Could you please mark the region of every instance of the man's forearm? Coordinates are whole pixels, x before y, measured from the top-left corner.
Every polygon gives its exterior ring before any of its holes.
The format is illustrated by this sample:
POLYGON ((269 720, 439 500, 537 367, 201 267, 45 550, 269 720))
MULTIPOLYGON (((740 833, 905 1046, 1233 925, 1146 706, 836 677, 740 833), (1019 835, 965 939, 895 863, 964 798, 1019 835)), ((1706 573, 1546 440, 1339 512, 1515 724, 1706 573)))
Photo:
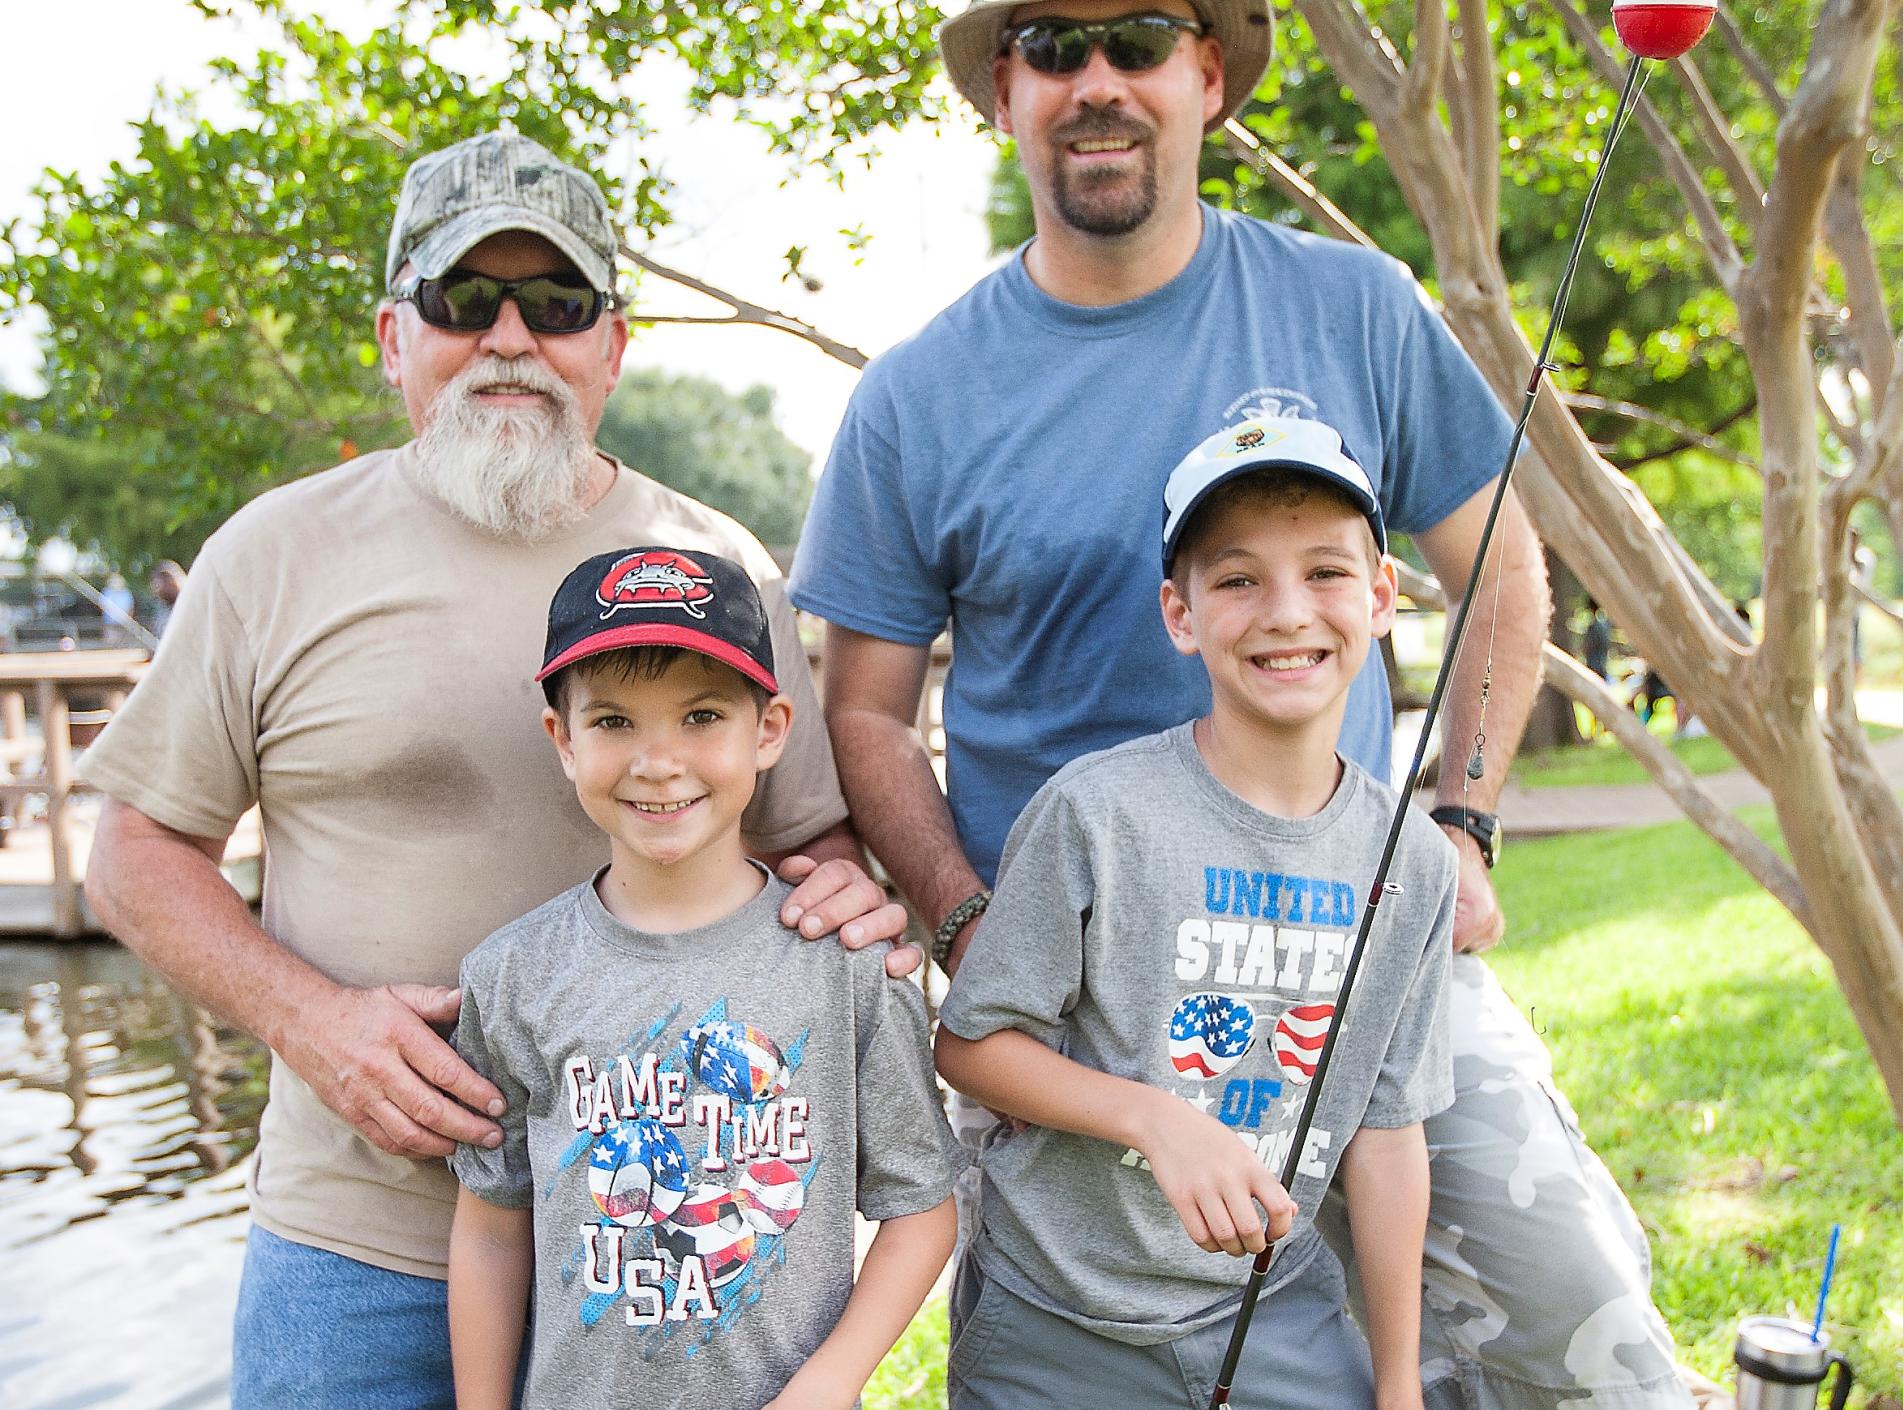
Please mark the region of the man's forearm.
POLYGON ((984 884, 963 853, 946 800, 932 769, 929 755, 916 730, 879 711, 849 708, 832 711, 828 718, 843 789, 855 828, 929 929, 984 884))
MULTIPOLYGON (((1538 540, 1517 501, 1509 497, 1496 531, 1495 549, 1474 599, 1463 650, 1444 697, 1442 720, 1443 754, 1436 801, 1494 811, 1540 686, 1542 653, 1551 608, 1544 562, 1538 540), (1470 779, 1467 772, 1478 732, 1484 730, 1483 777, 1470 779), (1480 712, 1483 693, 1486 699, 1484 721, 1480 712)), ((1471 546, 1463 562, 1457 547, 1442 546, 1431 558, 1449 599, 1450 627, 1471 565, 1471 546)))
POLYGON ((286 1020, 336 988, 335 983, 263 931, 254 921, 248 907, 224 877, 212 853, 223 845, 215 839, 192 839, 158 826, 126 805, 108 799, 94 841, 86 882, 87 898, 109 932, 198 1003, 277 1049, 286 1020))

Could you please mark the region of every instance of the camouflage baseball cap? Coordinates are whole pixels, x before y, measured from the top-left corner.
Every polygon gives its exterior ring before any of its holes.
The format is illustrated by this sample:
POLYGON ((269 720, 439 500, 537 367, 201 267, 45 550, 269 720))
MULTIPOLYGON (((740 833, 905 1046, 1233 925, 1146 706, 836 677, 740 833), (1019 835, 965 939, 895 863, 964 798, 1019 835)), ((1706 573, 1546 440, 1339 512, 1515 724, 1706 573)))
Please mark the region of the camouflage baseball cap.
POLYGON ((405 174, 386 260, 386 284, 393 292, 397 273, 407 260, 423 278, 439 278, 480 241, 504 231, 528 231, 550 240, 597 290, 611 293, 617 240, 603 193, 591 176, 564 162, 533 140, 514 132, 492 132, 419 157, 405 174))

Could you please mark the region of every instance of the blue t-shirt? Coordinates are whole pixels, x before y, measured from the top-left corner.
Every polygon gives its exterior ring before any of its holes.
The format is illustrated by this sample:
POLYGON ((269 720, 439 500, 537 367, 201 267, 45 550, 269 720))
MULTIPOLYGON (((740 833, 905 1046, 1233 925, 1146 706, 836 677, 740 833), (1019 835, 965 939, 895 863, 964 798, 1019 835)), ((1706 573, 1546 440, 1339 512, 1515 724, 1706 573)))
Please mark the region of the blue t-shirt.
MULTIPOLYGON (((1327 421, 1374 480, 1390 530, 1408 534, 1431 528, 1498 475, 1511 422, 1405 266, 1386 255, 1203 206, 1203 238, 1187 269, 1159 290, 1114 307, 1070 306, 1037 289, 1019 255, 866 369, 847 410, 803 532, 789 587, 796 606, 850 629, 887 640, 923 646, 952 621, 953 659, 944 697, 948 798, 970 862, 989 882, 1011 825, 1034 792, 1069 760, 1205 714, 1210 698, 1203 665, 1171 648, 1158 609, 1163 484, 1173 466, 1208 434, 1253 415, 1296 415, 1327 421)), ((1379 777, 1387 776, 1391 707, 1378 654, 1374 652, 1350 693, 1339 749, 1379 777)))

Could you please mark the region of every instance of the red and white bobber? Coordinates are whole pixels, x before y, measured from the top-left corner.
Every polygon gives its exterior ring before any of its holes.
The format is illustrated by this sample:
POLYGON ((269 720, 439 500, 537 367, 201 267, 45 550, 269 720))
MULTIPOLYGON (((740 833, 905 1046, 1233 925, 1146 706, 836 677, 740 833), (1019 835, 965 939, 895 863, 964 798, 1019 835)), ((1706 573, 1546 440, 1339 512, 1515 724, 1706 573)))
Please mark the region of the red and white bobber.
POLYGON ((1685 53, 1704 36, 1711 26, 1715 12, 1715 0, 1614 0, 1612 11, 1614 27, 1623 45, 1636 56, 1658 60, 1673 59, 1685 53))

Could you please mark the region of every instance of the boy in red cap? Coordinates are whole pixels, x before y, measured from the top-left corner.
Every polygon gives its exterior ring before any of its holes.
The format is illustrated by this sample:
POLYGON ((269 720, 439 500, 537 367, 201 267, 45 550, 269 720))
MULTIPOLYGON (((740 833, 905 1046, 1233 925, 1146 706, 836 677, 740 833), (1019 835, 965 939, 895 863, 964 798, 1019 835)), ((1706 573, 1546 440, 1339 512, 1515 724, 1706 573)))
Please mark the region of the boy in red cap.
POLYGON ((450 1246, 449 1301, 457 1397, 462 1410, 512 1405, 531 1294, 535 1311, 522 1404, 651 1403, 682 1407, 848 1407, 930 1290, 954 1242, 951 1187, 961 1163, 933 1087, 922 996, 911 983, 887 979, 880 955, 806 943, 777 919, 787 887, 745 854, 740 823, 758 776, 780 755, 793 709, 777 689, 768 619, 744 569, 712 554, 643 546, 593 557, 571 573, 553 598, 542 671, 545 726, 586 813, 611 840, 611 862, 594 877, 494 934, 463 961, 458 1050, 508 1101, 498 1145, 461 1145, 450 1161, 462 1187, 450 1246), (853 1212, 883 1222, 854 1287, 853 1212))

